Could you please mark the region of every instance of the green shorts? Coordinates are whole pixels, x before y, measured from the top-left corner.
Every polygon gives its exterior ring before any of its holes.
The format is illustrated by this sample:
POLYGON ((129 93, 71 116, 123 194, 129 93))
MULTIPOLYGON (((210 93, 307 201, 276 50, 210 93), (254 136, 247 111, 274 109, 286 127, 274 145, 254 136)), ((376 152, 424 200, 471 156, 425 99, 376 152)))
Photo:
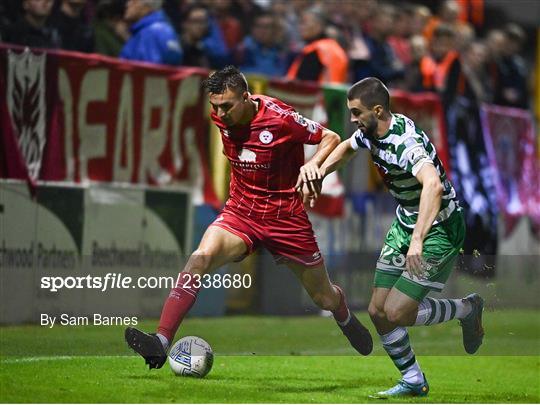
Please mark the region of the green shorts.
POLYGON ((423 257, 427 267, 425 276, 419 277, 411 277, 406 271, 406 255, 411 241, 412 231, 402 226, 396 218, 386 236, 383 248, 377 263, 374 281, 374 286, 380 288, 395 288, 415 300, 420 301, 431 291, 441 292, 452 270, 457 256, 463 244, 465 236, 465 224, 462 210, 454 212, 445 222, 432 227, 424 241, 423 248, 423 257))

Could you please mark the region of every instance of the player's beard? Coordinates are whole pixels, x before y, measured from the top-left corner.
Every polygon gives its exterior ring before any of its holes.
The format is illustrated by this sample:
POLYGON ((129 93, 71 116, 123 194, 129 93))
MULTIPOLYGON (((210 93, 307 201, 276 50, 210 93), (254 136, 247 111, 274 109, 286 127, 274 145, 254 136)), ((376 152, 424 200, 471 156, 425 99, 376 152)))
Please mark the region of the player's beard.
POLYGON ((360 128, 364 135, 365 136, 370 139, 374 139, 373 140, 377 138, 377 120, 370 120, 367 124, 367 125, 362 128, 360 128))

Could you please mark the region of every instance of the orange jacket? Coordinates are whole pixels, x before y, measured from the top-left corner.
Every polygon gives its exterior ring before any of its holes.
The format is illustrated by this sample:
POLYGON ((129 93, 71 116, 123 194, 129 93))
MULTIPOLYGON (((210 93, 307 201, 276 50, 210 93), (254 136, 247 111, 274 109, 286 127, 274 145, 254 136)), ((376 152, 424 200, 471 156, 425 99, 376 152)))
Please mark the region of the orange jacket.
POLYGON ((485 16, 484 9, 484 0, 457 0, 460 7, 459 20, 463 22, 468 22, 472 23, 475 27, 482 27, 484 23, 485 16))
POLYGON ((452 64, 458 57, 459 55, 457 51, 449 51, 441 61, 437 63, 431 56, 424 56, 420 62, 420 70, 422 74, 423 82, 422 80, 423 87, 427 90, 435 90, 440 91, 444 89, 449 71, 452 64))
POLYGON ((317 40, 306 45, 302 50, 301 54, 296 57, 287 73, 287 78, 292 80, 296 78, 297 73, 304 57, 311 52, 316 52, 320 62, 324 67, 323 71, 320 76, 318 82, 321 83, 346 83, 348 74, 348 59, 346 53, 338 43, 334 39, 326 38, 317 40))

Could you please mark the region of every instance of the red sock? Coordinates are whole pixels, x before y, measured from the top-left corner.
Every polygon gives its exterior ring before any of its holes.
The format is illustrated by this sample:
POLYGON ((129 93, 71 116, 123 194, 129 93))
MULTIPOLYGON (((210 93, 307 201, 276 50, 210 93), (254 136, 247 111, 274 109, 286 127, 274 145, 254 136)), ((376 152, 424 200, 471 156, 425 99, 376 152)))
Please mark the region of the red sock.
POLYGON ((340 287, 336 285, 332 286, 337 290, 340 295, 340 300, 338 308, 332 312, 335 319, 337 321, 342 323, 348 321, 350 313, 346 302, 346 298, 344 293, 340 287))
POLYGON ((184 317, 194 304, 200 287, 196 289, 193 285, 194 281, 190 272, 181 272, 176 285, 171 291, 164 304, 161 315, 157 332, 167 338, 171 344, 178 328, 184 317))

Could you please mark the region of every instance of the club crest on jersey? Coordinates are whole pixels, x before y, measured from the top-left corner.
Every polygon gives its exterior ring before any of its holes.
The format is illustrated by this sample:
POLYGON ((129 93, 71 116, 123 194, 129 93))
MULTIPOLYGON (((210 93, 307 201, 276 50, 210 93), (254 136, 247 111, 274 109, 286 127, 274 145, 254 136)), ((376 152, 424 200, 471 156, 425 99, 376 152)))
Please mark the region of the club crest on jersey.
POLYGON ((256 153, 248 149, 243 148, 240 152, 239 155, 239 160, 243 162, 256 162, 256 153))
POLYGON ((268 144, 272 142, 273 138, 273 134, 270 132, 266 130, 264 130, 259 134, 259 138, 262 143, 264 144, 268 144))

